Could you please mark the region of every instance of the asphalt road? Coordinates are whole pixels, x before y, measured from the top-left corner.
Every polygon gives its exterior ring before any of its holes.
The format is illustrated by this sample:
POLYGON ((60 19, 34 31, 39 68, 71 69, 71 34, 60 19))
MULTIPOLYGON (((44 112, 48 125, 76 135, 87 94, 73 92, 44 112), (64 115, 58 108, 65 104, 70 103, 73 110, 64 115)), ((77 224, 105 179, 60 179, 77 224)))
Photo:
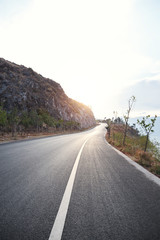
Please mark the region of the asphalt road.
POLYGON ((63 240, 120 240, 118 239, 127 240, 160 240, 160 186, 151 180, 142 172, 138 170, 106 143, 104 137, 105 131, 104 124, 91 130, 81 133, 19 142, 0 145, 0 240, 40 240, 56 240, 51 238, 50 234, 56 218, 70 176, 77 156, 84 142, 87 139, 81 153, 77 170, 75 177, 64 227, 61 238, 63 240))

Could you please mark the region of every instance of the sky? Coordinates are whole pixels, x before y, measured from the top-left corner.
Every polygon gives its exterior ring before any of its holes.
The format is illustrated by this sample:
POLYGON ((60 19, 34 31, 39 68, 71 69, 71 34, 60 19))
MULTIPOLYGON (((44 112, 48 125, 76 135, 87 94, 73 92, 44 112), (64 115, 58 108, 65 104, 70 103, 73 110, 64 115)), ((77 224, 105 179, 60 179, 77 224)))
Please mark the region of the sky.
POLYGON ((112 117, 115 110, 119 116, 123 116, 128 108, 128 99, 133 95, 137 98, 132 111, 131 116, 141 116, 149 114, 154 115, 160 115, 160 49, 159 45, 160 41, 160 0, 154 0, 66 0, 0 0, 0 31, 1 35, 0 42, 0 57, 5 59, 31 68, 42 75, 60 83, 66 94, 70 97, 89 106, 92 110, 96 118, 112 117))

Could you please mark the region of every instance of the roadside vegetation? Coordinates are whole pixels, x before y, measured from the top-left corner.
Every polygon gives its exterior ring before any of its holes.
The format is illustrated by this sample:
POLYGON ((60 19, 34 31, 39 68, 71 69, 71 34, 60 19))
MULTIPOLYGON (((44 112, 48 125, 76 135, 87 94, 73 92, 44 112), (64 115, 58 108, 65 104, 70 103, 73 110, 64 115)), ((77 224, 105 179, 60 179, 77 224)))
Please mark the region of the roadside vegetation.
POLYGON ((154 130, 154 126, 157 118, 156 114, 152 119, 149 114, 141 120, 137 120, 137 124, 141 127, 142 131, 141 133, 136 127, 136 123, 131 126, 128 123, 129 118, 133 105, 136 100, 133 95, 128 102, 128 106, 127 113, 124 117, 124 119, 118 117, 110 119, 104 119, 107 124, 107 131, 106 138, 108 142, 122 152, 130 157, 135 161, 159 177, 160 177, 160 144, 154 140, 154 142, 150 140, 150 135, 154 130))
POLYGON ((138 130, 133 127, 129 126, 125 141, 125 145, 123 145, 123 140, 125 127, 125 123, 122 122, 118 124, 119 123, 112 122, 110 125, 110 134, 106 133, 106 138, 108 142, 122 152, 130 157, 135 161, 153 173, 160 177, 160 148, 159 144, 148 139, 148 146, 147 151, 144 151, 144 150, 146 143, 146 137, 145 135, 141 135, 138 130))
POLYGON ((72 121, 65 121, 61 119, 55 119, 45 110, 44 109, 32 110, 30 112, 26 111, 18 111, 16 107, 12 111, 8 112, 1 106, 0 107, 0 141, 10 140, 14 140, 23 138, 27 138, 31 136, 50 135, 61 133, 65 133, 69 132, 80 131, 80 127, 79 123, 72 121))

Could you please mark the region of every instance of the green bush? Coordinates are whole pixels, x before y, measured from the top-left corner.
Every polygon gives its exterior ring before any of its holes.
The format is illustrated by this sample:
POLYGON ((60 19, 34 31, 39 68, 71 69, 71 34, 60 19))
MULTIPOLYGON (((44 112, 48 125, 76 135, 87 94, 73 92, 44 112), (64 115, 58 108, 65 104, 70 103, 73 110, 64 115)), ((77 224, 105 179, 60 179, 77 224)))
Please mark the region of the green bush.
POLYGON ((76 130, 80 128, 80 127, 79 123, 72 121, 66 121, 62 119, 56 120, 51 116, 49 112, 48 112, 44 109, 40 109, 28 111, 20 111, 19 112, 17 108, 15 108, 11 111, 8 113, 4 110, 2 106, 0 106, 0 129, 2 133, 3 134, 7 126, 8 132, 12 132, 12 136, 16 136, 17 131, 20 132, 35 131, 40 132, 44 130, 47 131, 52 131, 58 130, 62 131, 67 130, 76 130))
POLYGON ((154 170, 156 174, 160 175, 160 165, 157 165, 157 167, 156 165, 154 170))

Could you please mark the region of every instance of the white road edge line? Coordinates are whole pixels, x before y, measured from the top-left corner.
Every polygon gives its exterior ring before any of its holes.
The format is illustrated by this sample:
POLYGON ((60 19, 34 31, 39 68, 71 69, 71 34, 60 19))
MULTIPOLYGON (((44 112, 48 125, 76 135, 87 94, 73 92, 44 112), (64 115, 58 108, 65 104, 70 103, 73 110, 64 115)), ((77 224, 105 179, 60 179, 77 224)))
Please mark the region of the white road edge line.
POLYGON ((64 193, 59 209, 54 223, 49 237, 49 240, 60 240, 62 236, 64 226, 67 213, 71 196, 72 191, 75 178, 79 162, 81 155, 82 152, 85 145, 89 138, 83 143, 83 144, 78 154, 76 159, 70 176, 64 193))
MULTIPOLYGON (((134 161, 127 156, 125 154, 118 150, 108 143, 106 139, 105 140, 105 142, 114 150, 120 155, 124 158, 132 165, 138 169, 140 171, 145 174, 146 177, 150 180, 154 182, 160 186, 160 178, 158 178, 158 177, 154 175, 150 172, 134 161)), ((103 137, 105 138, 105 136, 103 137)))

